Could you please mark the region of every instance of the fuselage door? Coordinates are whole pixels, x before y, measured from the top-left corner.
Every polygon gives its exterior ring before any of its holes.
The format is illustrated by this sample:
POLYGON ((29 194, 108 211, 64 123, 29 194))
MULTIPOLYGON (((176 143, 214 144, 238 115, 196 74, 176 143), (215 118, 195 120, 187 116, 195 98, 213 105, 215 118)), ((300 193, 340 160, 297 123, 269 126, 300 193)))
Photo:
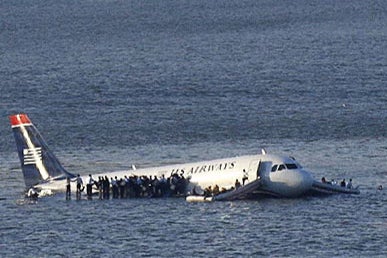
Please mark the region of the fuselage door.
POLYGON ((251 161, 249 166, 248 175, 249 182, 251 182, 257 179, 259 175, 260 160, 254 160, 252 161, 251 161))
POLYGON ((272 165, 272 162, 270 161, 263 161, 265 162, 260 162, 258 170, 258 172, 257 172, 261 179, 261 180, 270 181, 270 173, 272 165))

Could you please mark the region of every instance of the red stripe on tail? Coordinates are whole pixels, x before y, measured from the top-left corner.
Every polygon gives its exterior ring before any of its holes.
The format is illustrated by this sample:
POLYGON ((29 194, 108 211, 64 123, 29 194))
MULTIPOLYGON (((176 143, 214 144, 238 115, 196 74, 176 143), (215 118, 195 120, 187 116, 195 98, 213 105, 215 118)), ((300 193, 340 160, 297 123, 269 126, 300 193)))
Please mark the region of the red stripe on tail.
POLYGON ((31 122, 27 115, 25 114, 16 114, 18 115, 13 115, 9 116, 10 122, 12 126, 17 126, 22 125, 31 124, 31 122))

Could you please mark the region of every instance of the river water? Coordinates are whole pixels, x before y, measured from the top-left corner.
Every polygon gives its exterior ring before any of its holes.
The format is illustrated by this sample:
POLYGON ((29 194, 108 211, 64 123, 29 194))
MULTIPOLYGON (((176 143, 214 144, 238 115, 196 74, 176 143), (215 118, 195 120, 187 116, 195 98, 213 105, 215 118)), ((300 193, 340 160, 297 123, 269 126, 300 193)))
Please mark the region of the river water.
POLYGON ((145 1, 89 0, 5 1, 0 2, 0 217, 0 256, 7 257, 172 257, 254 256, 273 257, 387 257, 387 225, 386 190, 377 191, 379 185, 387 186, 387 33, 387 4, 383 1, 257 1, 243 0, 189 1, 163 0, 145 1), (361 194, 291 199, 268 198, 259 200, 192 204, 178 198, 163 199, 97 200, 65 201, 64 195, 59 194, 32 202, 23 198, 25 189, 8 116, 19 112, 27 113, 65 167, 71 172, 83 174, 120 170, 132 166, 143 167, 196 161, 257 153, 263 148, 272 153, 295 156, 318 179, 324 176, 329 179, 352 178, 355 185, 360 185, 361 194))

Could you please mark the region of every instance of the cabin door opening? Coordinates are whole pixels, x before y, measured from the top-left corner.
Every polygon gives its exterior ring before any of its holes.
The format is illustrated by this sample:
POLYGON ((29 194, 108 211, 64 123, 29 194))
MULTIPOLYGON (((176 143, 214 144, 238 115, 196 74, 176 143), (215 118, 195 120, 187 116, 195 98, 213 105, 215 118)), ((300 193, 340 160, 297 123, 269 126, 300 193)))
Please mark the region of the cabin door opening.
POLYGON ((260 162, 260 163, 257 170, 257 176, 259 176, 261 180, 269 180, 270 176, 270 174, 269 176, 271 170, 272 162, 268 161, 263 161, 265 162, 260 162))
POLYGON ((250 162, 249 169, 247 174, 249 180, 247 181, 250 182, 251 182, 257 179, 259 175, 260 160, 254 160, 250 162))

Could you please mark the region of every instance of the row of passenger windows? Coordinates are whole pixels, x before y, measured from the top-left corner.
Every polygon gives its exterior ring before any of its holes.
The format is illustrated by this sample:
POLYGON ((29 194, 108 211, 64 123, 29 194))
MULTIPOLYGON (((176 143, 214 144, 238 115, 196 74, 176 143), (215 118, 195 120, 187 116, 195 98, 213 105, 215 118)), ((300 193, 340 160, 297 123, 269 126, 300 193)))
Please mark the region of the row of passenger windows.
POLYGON ((297 169, 298 167, 297 165, 293 163, 288 163, 290 164, 286 164, 274 165, 273 166, 271 170, 271 172, 279 171, 287 169, 289 170, 293 169, 297 169))

